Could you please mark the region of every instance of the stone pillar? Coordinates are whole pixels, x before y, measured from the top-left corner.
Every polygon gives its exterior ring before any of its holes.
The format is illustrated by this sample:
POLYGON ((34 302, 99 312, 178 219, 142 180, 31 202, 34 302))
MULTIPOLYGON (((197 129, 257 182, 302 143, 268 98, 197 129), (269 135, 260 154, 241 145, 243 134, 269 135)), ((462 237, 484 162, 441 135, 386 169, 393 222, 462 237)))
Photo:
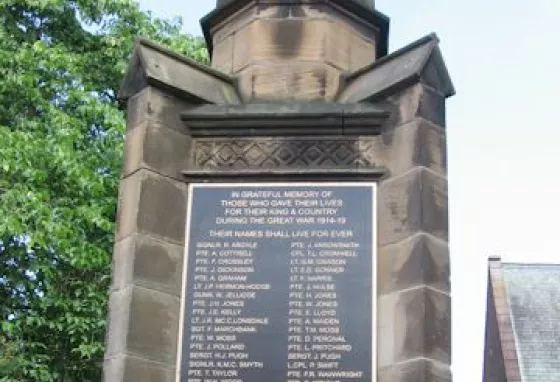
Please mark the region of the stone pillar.
POLYGON ((176 377, 187 188, 188 182, 366 181, 378 181, 378 228, 377 381, 382 382, 451 382, 451 311, 449 267, 445 99, 455 93, 435 36, 430 35, 386 56, 388 20, 363 1, 329 0, 314 5, 306 1, 226 0, 202 22, 213 57, 213 68, 204 67, 145 40, 139 41, 120 95, 128 101, 128 123, 119 207, 104 377, 106 382, 172 382, 176 377))
MULTIPOLYGON (((380 185, 379 200, 379 252, 378 257, 379 313, 379 335, 378 340, 379 382, 450 381, 451 345, 451 309, 449 271, 448 222, 446 143, 445 135, 444 116, 438 115, 439 124, 431 118, 435 106, 444 102, 444 95, 424 84, 416 84, 393 98, 399 111, 405 111, 397 118, 398 124, 385 133, 387 140, 400 140, 393 148, 400 164, 380 185), (428 113, 420 106, 425 102, 429 102, 428 113), (404 158, 408 159, 407 163, 402 163, 404 158)), ((438 107, 440 113, 444 108, 438 107)))

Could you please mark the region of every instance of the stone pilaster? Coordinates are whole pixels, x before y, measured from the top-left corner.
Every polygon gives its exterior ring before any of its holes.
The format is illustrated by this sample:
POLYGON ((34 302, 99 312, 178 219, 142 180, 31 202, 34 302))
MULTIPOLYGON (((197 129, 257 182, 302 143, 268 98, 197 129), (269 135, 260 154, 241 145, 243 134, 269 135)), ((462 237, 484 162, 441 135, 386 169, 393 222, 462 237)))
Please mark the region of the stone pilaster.
POLYGON ((427 85, 420 82, 389 98, 395 105, 392 121, 397 125, 384 133, 385 137, 408 136, 401 140, 394 140, 390 151, 393 155, 385 165, 393 171, 382 181, 379 188, 378 317, 378 377, 380 382, 451 381, 451 312, 448 233, 447 171, 444 104, 445 96, 427 85))
POLYGON ((122 176, 119 194, 116 239, 113 256, 113 279, 110 298, 103 380, 107 382, 175 382, 175 375, 179 330, 183 255, 187 198, 187 186, 181 172, 186 167, 190 138, 181 120, 181 113, 203 103, 218 102, 238 102, 237 93, 230 78, 144 40, 139 40, 127 76, 121 89, 121 96, 129 101, 122 176))
POLYGON ((152 87, 147 87, 129 100, 129 111, 123 172, 119 198, 116 241, 113 259, 113 281, 109 307, 110 311, 104 373, 104 381, 174 381, 180 313, 180 304, 185 217, 187 198, 186 186, 180 179, 183 153, 188 145, 188 136, 181 132, 181 125, 177 114, 169 111, 188 108, 191 104, 152 87))

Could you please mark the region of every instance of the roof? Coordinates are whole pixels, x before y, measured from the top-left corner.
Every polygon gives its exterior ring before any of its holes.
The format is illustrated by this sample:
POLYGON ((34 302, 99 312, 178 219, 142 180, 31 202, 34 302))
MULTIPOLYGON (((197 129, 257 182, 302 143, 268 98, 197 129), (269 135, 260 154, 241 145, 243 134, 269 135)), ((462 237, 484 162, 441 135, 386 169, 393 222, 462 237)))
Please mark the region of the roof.
POLYGON ((498 297, 494 295, 492 301, 497 311, 506 307, 509 320, 502 320, 502 326, 500 332, 503 354, 507 349, 507 332, 512 331, 518 363, 518 371, 522 382, 555 382, 560 381, 560 264, 530 264, 502 263, 497 259, 491 260, 490 284, 495 287, 502 282, 506 300, 500 302, 498 297))

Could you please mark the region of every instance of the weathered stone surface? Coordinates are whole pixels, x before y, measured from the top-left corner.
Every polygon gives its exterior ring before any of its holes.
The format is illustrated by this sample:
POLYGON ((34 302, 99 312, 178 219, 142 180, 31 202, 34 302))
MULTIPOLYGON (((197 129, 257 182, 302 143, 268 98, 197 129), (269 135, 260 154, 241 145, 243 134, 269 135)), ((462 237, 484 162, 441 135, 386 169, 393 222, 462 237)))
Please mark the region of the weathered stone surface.
POLYGON ((431 88, 429 87, 424 87, 422 96, 419 101, 417 116, 424 118, 434 123, 439 126, 446 127, 446 118, 445 97, 431 88))
POLYGON ((326 62, 343 71, 353 71, 370 64, 376 57, 375 41, 357 33, 355 30, 350 29, 347 25, 337 21, 332 21, 327 26, 324 48, 324 58, 326 62))
POLYGON ((428 234, 418 234, 398 243, 380 248, 378 256, 378 291, 382 294, 423 285, 427 285, 448 293, 450 289, 450 280, 449 249, 447 243, 428 234))
POLYGON ((140 286, 157 291, 177 296, 181 296, 182 273, 183 247, 144 235, 134 234, 116 243, 113 255, 113 290, 120 290, 132 285, 140 286))
POLYGON ((417 359, 412 361, 395 365, 390 367, 382 368, 378 373, 378 382, 451 382, 452 380, 451 372, 448 366, 440 363, 425 359, 417 359))
POLYGON ((285 61, 285 65, 290 65, 294 62, 301 61, 311 61, 322 62, 327 61, 325 44, 327 44, 328 22, 324 20, 290 19, 286 20, 257 20, 235 32, 235 42, 233 71, 237 73, 249 65, 278 60, 285 61))
POLYGON ((213 67, 229 69, 233 55, 233 66, 230 73, 237 73, 248 66, 277 60, 284 61, 288 65, 295 61, 321 62, 329 64, 341 71, 353 70, 368 64, 375 59, 375 42, 366 38, 342 23, 325 18, 319 19, 311 19, 295 18, 293 19, 259 19, 242 27, 234 34, 223 39, 215 48, 216 56, 213 60, 213 67), (230 41, 233 37, 234 43, 230 41))
POLYGON ((113 358, 126 351, 126 344, 130 314, 130 301, 132 292, 132 288, 126 288, 116 291, 112 291, 110 296, 108 309, 109 313, 105 341, 106 345, 105 350, 105 359, 113 358))
POLYGON ((381 21, 384 31, 389 21, 376 12, 365 11, 368 17, 360 19, 349 13, 343 11, 339 6, 346 7, 346 1, 341 6, 334 1, 317 4, 280 4, 276 2, 260 1, 256 3, 239 4, 231 14, 213 15, 202 21, 213 52, 212 67, 236 75, 241 85, 239 89, 243 100, 295 99, 299 100, 320 99, 332 99, 338 90, 338 77, 343 72, 352 71, 365 66, 382 54, 376 40, 381 34, 376 23, 381 21), (328 83, 316 85, 312 77, 318 77, 319 82, 328 83), (272 70, 266 70, 272 62, 276 64, 272 70), (330 75, 325 78, 325 73, 331 72, 333 80, 329 80, 330 75))
POLYGON ((251 65, 239 73, 239 90, 245 102, 257 100, 263 101, 312 100, 317 100, 321 99, 332 100, 337 92, 340 80, 339 71, 328 65, 320 63, 295 63, 291 65, 286 65, 279 63, 264 65, 251 65))
POLYGON ((390 366, 417 358, 426 358, 449 364, 451 359, 451 301, 448 294, 442 293, 428 287, 419 287, 396 292, 380 297, 378 305, 379 314, 378 361, 380 367, 390 366))
POLYGON ((423 118, 439 126, 446 127, 445 102, 445 97, 432 89, 420 83, 416 84, 400 92, 388 99, 395 105, 395 109, 391 117, 391 122, 396 126, 407 123, 419 117, 423 118))
POLYGON ((135 233, 143 233, 180 244, 183 244, 186 213, 186 206, 187 194, 186 187, 183 183, 167 178, 146 170, 140 170, 122 180, 121 185, 117 215, 117 241, 135 233))
POLYGON ((214 53, 211 59, 211 64, 213 68, 227 74, 231 74, 235 71, 233 70, 234 56, 234 42, 235 34, 233 34, 228 36, 221 41, 215 45, 214 53))
POLYGON ((141 169, 148 169, 167 176, 180 180, 182 179, 181 171, 188 167, 188 152, 190 145, 190 139, 189 135, 162 126, 156 123, 147 120, 147 122, 127 132, 125 141, 124 160, 124 164, 122 174, 125 177, 141 169))
POLYGON ((400 176, 385 181, 380 185, 378 198, 379 202, 379 244, 382 246, 398 242, 419 232, 429 233, 446 241, 448 240, 448 218, 447 179, 425 168, 420 167, 400 176))
POLYGON ((447 158, 446 135, 443 129, 421 118, 417 118, 412 121, 404 124, 395 128, 385 130, 382 135, 375 137, 371 155, 378 164, 388 169, 392 176, 396 176, 411 170, 417 166, 425 167, 439 174, 444 175, 447 173, 447 158))
POLYGON ((200 104, 183 100, 169 93, 154 87, 148 86, 128 100, 127 111, 127 130, 132 130, 139 126, 143 126, 149 123, 154 123, 172 129, 179 131, 184 131, 185 129, 180 117, 181 113, 200 104))
POLYGON ((178 333, 180 316, 180 299, 174 296, 139 287, 133 287, 131 296, 130 309, 130 320, 128 324, 127 345, 126 350, 128 354, 153 361, 164 363, 171 366, 175 365, 177 354, 178 333))
POLYGON ((443 96, 447 96, 455 94, 455 90, 452 83, 444 61, 442 53, 439 47, 437 47, 426 64, 421 76, 421 82, 427 85, 443 96))
MULTIPOLYGON (((211 38, 211 50, 215 52, 216 46, 226 38, 237 32, 248 24, 258 20, 270 20, 274 21, 287 20, 307 20, 311 21, 324 20, 330 23, 337 22, 347 26, 354 35, 373 41, 380 38, 380 45, 375 51, 377 58, 386 55, 387 46, 388 18, 376 11, 363 13, 357 17, 350 12, 343 11, 340 6, 347 7, 348 0, 337 0, 311 4, 305 1, 287 4, 283 4, 276 1, 258 0, 255 4, 251 4, 247 1, 234 12, 216 17, 211 16, 202 20, 207 38, 211 38)), ((342 42, 347 45, 349 41, 342 42)))
POLYGON ((118 357, 106 360, 104 364, 103 382, 175 382, 175 369, 167 365, 131 356, 122 355, 118 357))

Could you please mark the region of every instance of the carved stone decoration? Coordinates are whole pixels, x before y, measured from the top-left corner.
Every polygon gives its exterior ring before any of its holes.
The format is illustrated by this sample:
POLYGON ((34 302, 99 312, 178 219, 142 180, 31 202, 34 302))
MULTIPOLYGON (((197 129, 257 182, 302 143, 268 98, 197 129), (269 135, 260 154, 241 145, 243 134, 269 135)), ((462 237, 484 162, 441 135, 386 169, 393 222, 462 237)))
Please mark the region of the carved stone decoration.
POLYGON ((368 137, 364 138, 356 137, 312 139, 300 138, 284 138, 277 137, 272 138, 208 139, 210 140, 199 139, 195 141, 194 160, 194 167, 201 170, 218 169, 244 169, 259 168, 270 169, 293 168, 310 168, 314 169, 329 168, 375 168, 372 151, 373 147, 373 139, 368 137))

